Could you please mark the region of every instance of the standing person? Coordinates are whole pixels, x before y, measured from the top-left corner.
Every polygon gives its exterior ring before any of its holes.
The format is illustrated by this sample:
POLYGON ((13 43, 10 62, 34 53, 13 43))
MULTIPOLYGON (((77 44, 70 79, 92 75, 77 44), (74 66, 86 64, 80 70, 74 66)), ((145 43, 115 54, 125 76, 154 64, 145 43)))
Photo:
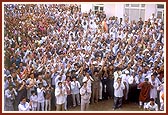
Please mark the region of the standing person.
POLYGON ((51 98, 53 87, 52 89, 51 84, 49 84, 46 89, 45 92, 45 111, 50 111, 51 109, 51 98))
POLYGON ((88 110, 89 105, 91 96, 91 89, 92 88, 88 87, 87 83, 87 79, 85 79, 87 78, 83 79, 83 85, 80 90, 81 100, 81 111, 85 111, 88 110))
POLYGON ((139 84, 143 83, 145 78, 144 79, 143 74, 141 70, 139 70, 138 73, 139 74, 135 76, 135 79, 137 79, 137 89, 135 94, 136 102, 139 103, 139 97, 141 89, 139 86, 139 84))
POLYGON ((160 105, 160 110, 163 111, 164 109, 164 89, 165 85, 164 87, 165 83, 164 85, 164 80, 163 80, 161 85, 158 87, 159 95, 159 101, 160 101, 158 105, 160 105))
POLYGON ((40 111, 40 107, 41 105, 41 110, 44 111, 44 105, 45 97, 44 96, 45 90, 42 83, 39 83, 38 85, 39 87, 37 89, 38 103, 38 107, 37 110, 40 111))
POLYGON ((30 100, 32 103, 32 111, 37 111, 37 106, 38 98, 35 91, 31 91, 32 96, 31 94, 30 99, 30 100))
POLYGON ((70 106, 71 108, 73 104, 72 100, 71 87, 71 80, 70 76, 67 76, 66 80, 64 81, 66 82, 65 85, 65 89, 67 93, 67 101, 65 103, 65 110, 70 108, 70 106))
POLYGON ((148 78, 145 78, 145 81, 143 83, 139 84, 139 86, 141 89, 139 97, 139 104, 141 109, 144 104, 144 109, 147 103, 147 101, 148 103, 150 99, 150 95, 151 83, 150 83, 148 78))
POLYGON ((31 90, 32 91, 36 89, 36 78, 34 78, 34 73, 32 73, 34 72, 30 73, 30 79, 29 77, 26 81, 27 87, 27 99, 30 99, 31 94, 31 90))
POLYGON ((136 102, 137 101, 136 97, 137 98, 136 94, 137 96, 136 92, 137 94, 137 88, 138 80, 136 76, 135 78, 135 73, 132 73, 132 74, 128 80, 129 86, 129 91, 128 100, 132 102, 136 102))
POLYGON ((81 87, 80 83, 76 80, 76 77, 73 77, 72 79, 73 81, 71 83, 71 90, 73 101, 73 107, 77 106, 76 105, 76 101, 77 99, 77 104, 80 105, 80 99, 79 94, 80 92, 79 88, 81 87))
POLYGON ((56 110, 59 111, 64 111, 65 97, 64 98, 65 94, 65 89, 62 85, 62 82, 58 82, 58 85, 56 89, 55 90, 55 95, 57 99, 56 102, 56 107, 57 105, 56 110))
POLYGON ((85 77, 82 79, 87 79, 87 82, 86 80, 88 87, 92 88, 90 87, 92 87, 92 82, 94 81, 92 77, 90 75, 88 70, 85 74, 85 77))
POLYGON ((94 102, 97 103, 98 102, 99 90, 100 83, 100 79, 98 75, 98 71, 94 71, 94 73, 93 77, 94 81, 92 85, 92 92, 93 90, 91 100, 93 104, 94 102))
POLYGON ((65 89, 65 93, 64 98, 65 101, 64 106, 64 110, 67 111, 67 95, 68 91, 67 90, 66 81, 63 81, 62 84, 65 89))
POLYGON ((11 84, 10 86, 9 84, 8 89, 5 90, 5 111, 14 111, 14 106, 13 106, 15 98, 15 97, 17 94, 16 90, 15 90, 11 84))
POLYGON ((102 22, 102 31, 104 32, 108 32, 108 26, 106 22, 107 20, 107 18, 104 18, 102 22))
POLYGON ((111 98, 114 98, 114 87, 112 87, 114 83, 114 77, 113 72, 114 74, 114 68, 112 64, 110 64, 108 68, 108 73, 109 79, 108 84, 109 90, 109 94, 111 98))
POLYGON ((158 81, 160 80, 157 80, 155 76, 152 74, 151 76, 151 80, 150 78, 149 81, 151 84, 150 94, 150 98, 153 98, 156 102, 157 98, 157 88, 159 87, 160 83, 158 81))
POLYGON ((114 88, 114 105, 113 110, 117 109, 115 108, 120 108, 122 105, 122 99, 124 95, 123 92, 124 88, 125 90, 125 86, 124 83, 120 80, 123 80, 119 77, 118 76, 117 81, 115 81, 113 86, 114 88))
POLYGON ((154 98, 151 98, 150 100, 145 107, 145 110, 150 111, 158 111, 158 104, 155 103, 154 98))
POLYGON ((17 102, 18 100, 18 104, 17 107, 19 105, 20 101, 22 98, 23 97, 27 97, 27 88, 26 81, 24 79, 21 84, 19 84, 17 91, 18 91, 17 102))
POLYGON ((130 77, 129 72, 128 70, 125 70, 125 73, 123 77, 122 75, 122 80, 125 86, 124 93, 124 98, 123 102, 126 103, 128 100, 129 86, 129 82, 128 81, 130 77))
POLYGON ((108 76, 107 71, 104 71, 103 75, 101 80, 103 88, 102 92, 102 96, 103 100, 108 100, 109 94, 109 93, 108 90, 109 92, 108 88, 109 90, 108 86, 107 88, 109 79, 108 76))
POLYGON ((18 110, 21 111, 30 111, 32 107, 30 106, 32 106, 32 102, 30 100, 29 104, 27 101, 26 103, 26 97, 22 97, 20 104, 18 106, 18 110))

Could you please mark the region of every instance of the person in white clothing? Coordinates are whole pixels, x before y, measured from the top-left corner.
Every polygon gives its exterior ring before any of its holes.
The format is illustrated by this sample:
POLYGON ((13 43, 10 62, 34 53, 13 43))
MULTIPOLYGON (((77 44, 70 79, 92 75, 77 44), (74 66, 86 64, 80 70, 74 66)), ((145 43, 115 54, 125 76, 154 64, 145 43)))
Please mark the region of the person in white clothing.
POLYGON ((158 111, 158 106, 155 102, 153 98, 152 99, 151 97, 150 102, 149 101, 145 107, 145 110, 148 111, 158 111))
POLYGON ((159 92, 160 90, 159 94, 160 106, 160 110, 163 111, 164 109, 164 86, 165 88, 164 83, 163 81, 162 83, 157 89, 159 92))
POLYGON ((129 82, 128 81, 130 77, 129 72, 128 70, 125 70, 125 74, 121 74, 124 76, 122 76, 122 80, 125 86, 124 93, 124 102, 126 102, 128 98, 129 88, 129 82))
POLYGON ((87 78, 83 79, 83 85, 80 90, 81 100, 81 111, 85 111, 88 110, 89 105, 91 96, 91 88, 87 86, 87 79, 85 79, 87 78))
POLYGON ((57 99, 56 102, 56 103, 57 108, 56 106, 57 109, 55 110, 60 111, 64 111, 65 97, 65 92, 66 94, 65 89, 66 88, 62 86, 62 82, 58 82, 58 86, 55 90, 55 95, 57 99))
POLYGON ((76 104, 76 98, 77 100, 77 104, 80 105, 80 99, 79 95, 80 91, 79 90, 81 86, 80 84, 76 79, 76 77, 73 77, 72 79, 73 81, 71 83, 71 90, 73 102, 73 105, 75 108, 76 104))
POLYGON ((88 87, 90 87, 91 88, 93 80, 94 81, 92 77, 90 76, 89 72, 90 71, 86 72, 86 74, 84 78, 82 79, 86 79, 87 77, 87 82, 86 80, 88 87))
POLYGON ((18 110, 21 111, 31 111, 29 110, 33 107, 30 106, 32 106, 32 102, 30 100, 29 104, 27 101, 26 103, 26 97, 22 97, 20 104, 18 106, 18 110))
POLYGON ((36 91, 31 91, 32 96, 31 94, 30 99, 30 100, 32 103, 32 111, 37 111, 37 106, 38 98, 35 92, 36 91))
POLYGON ((113 110, 117 109, 115 108, 120 108, 122 105, 123 91, 125 88, 125 87, 124 83, 123 83, 121 78, 119 77, 118 76, 117 81, 115 81, 113 86, 114 88, 114 105, 113 110))
POLYGON ((37 91, 38 103, 37 110, 40 111, 40 107, 41 105, 41 110, 44 111, 44 107, 45 97, 44 96, 45 90, 42 83, 40 83, 38 84, 39 88, 38 86, 37 91))
POLYGON ((150 82, 152 86, 150 90, 150 98, 153 98, 156 102, 157 94, 157 88, 160 84, 154 75, 152 73, 151 78, 150 80, 149 78, 149 82, 150 82))

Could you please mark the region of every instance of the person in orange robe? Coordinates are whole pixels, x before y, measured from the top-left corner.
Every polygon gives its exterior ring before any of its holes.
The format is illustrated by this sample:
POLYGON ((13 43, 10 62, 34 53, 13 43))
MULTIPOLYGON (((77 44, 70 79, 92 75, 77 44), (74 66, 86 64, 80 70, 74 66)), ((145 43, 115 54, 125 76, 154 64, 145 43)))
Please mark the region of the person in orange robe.
POLYGON ((148 80, 150 79, 146 78, 145 77, 145 81, 140 84, 139 85, 139 86, 141 89, 139 97, 139 102, 141 109, 143 104, 145 108, 146 105, 148 101, 149 103, 150 98, 150 94, 151 84, 148 80))
POLYGON ((103 32, 108 32, 108 26, 106 22, 107 19, 105 17, 104 20, 102 22, 102 28, 103 32))

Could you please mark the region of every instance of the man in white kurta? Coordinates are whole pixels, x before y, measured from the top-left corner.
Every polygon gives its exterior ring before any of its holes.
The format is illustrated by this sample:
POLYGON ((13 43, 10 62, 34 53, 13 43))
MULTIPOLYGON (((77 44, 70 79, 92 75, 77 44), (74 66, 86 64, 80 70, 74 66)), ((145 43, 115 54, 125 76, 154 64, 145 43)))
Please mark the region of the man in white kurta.
POLYGON ((150 79, 149 80, 150 84, 151 82, 152 88, 150 90, 150 98, 153 98, 155 101, 157 97, 157 88, 160 84, 153 74, 152 74, 150 79))
POLYGON ((124 101, 127 101, 128 97, 129 89, 129 82, 128 81, 130 77, 129 72, 128 70, 125 70, 125 74, 120 75, 122 76, 122 80, 125 86, 124 93, 124 101))
POLYGON ((83 83, 84 83, 80 90, 81 100, 81 111, 85 111, 88 110, 89 105, 91 96, 91 88, 87 86, 87 81, 86 83, 87 79, 83 79, 83 83))
POLYGON ((65 87, 62 86, 62 82, 58 82, 58 86, 55 90, 55 95, 57 100, 56 101, 57 109, 55 110, 60 111, 64 111, 65 98, 66 90, 65 92, 65 87))

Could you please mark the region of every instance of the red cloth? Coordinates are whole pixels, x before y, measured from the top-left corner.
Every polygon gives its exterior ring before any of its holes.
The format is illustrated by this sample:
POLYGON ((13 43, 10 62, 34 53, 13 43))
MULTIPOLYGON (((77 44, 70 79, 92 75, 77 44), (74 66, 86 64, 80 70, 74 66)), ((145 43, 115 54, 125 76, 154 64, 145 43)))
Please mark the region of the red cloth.
POLYGON ((151 84, 148 83, 148 82, 144 82, 140 84, 139 83, 139 87, 141 87, 141 89, 139 97, 139 101, 145 102, 149 102, 150 98, 150 94, 151 84))

